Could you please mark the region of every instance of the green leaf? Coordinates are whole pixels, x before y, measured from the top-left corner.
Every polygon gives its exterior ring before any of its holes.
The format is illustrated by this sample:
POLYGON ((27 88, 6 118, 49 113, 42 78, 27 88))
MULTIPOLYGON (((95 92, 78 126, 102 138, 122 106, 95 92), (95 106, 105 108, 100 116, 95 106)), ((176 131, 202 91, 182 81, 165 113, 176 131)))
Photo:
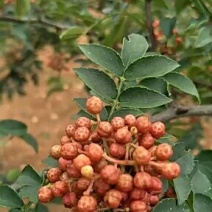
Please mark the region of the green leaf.
POLYGON ((19 192, 19 195, 23 198, 28 198, 30 202, 37 203, 38 201, 38 196, 37 198, 38 190, 39 190, 41 186, 25 186, 21 188, 19 192))
POLYGON ((178 203, 178 205, 182 205, 188 198, 189 195, 191 191, 191 183, 190 179, 186 176, 181 176, 173 180, 174 186, 176 192, 178 203))
POLYGON ((16 0, 16 6, 15 4, 16 14, 17 16, 21 17, 25 15, 30 11, 31 5, 29 0, 16 0))
POLYGON ((117 90, 115 82, 106 74, 96 69, 86 68, 77 68, 73 70, 75 71, 75 72, 84 83, 92 90, 100 96, 101 96, 106 99, 111 101, 111 100, 116 98, 117 94, 117 90))
POLYGON ((18 195, 16 191, 11 188, 7 185, 3 185, 1 186, 0 187, 0 206, 11 208, 21 208, 24 204, 22 200, 18 195))
POLYGON ((19 136, 25 134, 27 131, 27 126, 23 123, 19 121, 10 119, 8 119, 0 121, 0 134, 6 135, 19 136))
POLYGON ((170 160, 171 161, 175 161, 183 156, 188 152, 186 151, 185 150, 185 143, 182 143, 178 142, 172 147, 173 149, 173 151, 174 153, 170 160))
POLYGON ((190 210, 186 204, 184 204, 180 206, 177 205, 176 199, 168 198, 161 200, 153 209, 152 212, 190 212, 190 210))
POLYGON ((117 110, 112 114, 111 119, 114 117, 118 117, 116 116, 122 117, 127 116, 125 115, 131 114, 135 116, 139 116, 144 114, 143 112, 138 109, 128 108, 122 108, 118 110, 117 110))
POLYGON ((144 79, 144 78, 157 77, 163 76, 168 73, 174 70, 179 67, 179 64, 175 61, 169 58, 164 56, 154 55, 155 56, 144 57, 140 59, 139 59, 133 63, 126 69, 125 73, 125 77, 127 80, 144 79))
POLYGON ((168 83, 184 92, 192 95, 198 97, 196 98, 200 101, 199 95, 195 85, 194 84, 190 79, 183 75, 175 72, 176 73, 170 73, 166 75, 163 77, 168 83))
POLYGON ((193 155, 189 152, 187 152, 187 153, 176 161, 180 166, 181 168, 181 175, 186 175, 190 174, 193 169, 194 165, 194 159, 193 155))
POLYGON ((47 206, 44 205, 39 202, 36 204, 35 211, 36 212, 48 212, 49 211, 47 207, 47 206))
POLYGON ((86 32, 86 29, 82 27, 77 26, 73 26, 68 29, 62 32, 60 36, 60 39, 65 40, 71 39, 75 39, 81 35, 86 32))
POLYGON ((125 38, 123 40, 123 46, 122 50, 121 55, 122 60, 125 66, 127 67, 132 63, 138 59, 143 57, 145 54, 148 48, 148 44, 145 38, 142 36, 138 34, 132 34, 125 38))
POLYGON ((207 26, 207 27, 202 28, 199 30, 199 34, 198 35, 195 43, 195 47, 198 48, 203 47, 211 43, 212 43, 212 28, 211 26, 207 26))
POLYGON ((196 157, 196 158, 200 164, 210 166, 212 165, 212 150, 202 150, 196 157))
POLYGON ((81 50, 90 60, 104 68, 116 76, 122 76, 124 69, 124 67, 121 59, 118 53, 112 49, 105 46, 103 46, 95 44, 89 44, 85 45, 81 45, 79 46, 81 50))
POLYGON ((58 160, 54 159, 52 156, 48 156, 47 158, 42 161, 46 166, 51 167, 58 167, 58 160))
POLYGON ((19 137, 22 138, 28 145, 32 146, 32 148, 36 151, 34 152, 38 152, 38 144, 36 140, 31 134, 27 133, 23 134, 19 137))
POLYGON ((170 38, 173 34, 173 30, 176 22, 176 18, 175 17, 173 18, 165 18, 161 19, 160 24, 160 26, 164 34, 167 38, 170 38))
POLYGON ((193 204, 194 212, 199 212, 204 211, 202 212, 207 212, 211 211, 212 207, 212 199, 209 197, 205 195, 201 194, 195 194, 194 196, 194 200, 193 204))
POLYGON ((121 106, 123 107, 142 108, 151 108, 160 106, 171 102, 173 100, 160 93, 150 89, 142 87, 133 87, 125 90, 121 93, 119 98, 121 106))
POLYGON ((83 110, 80 110, 78 113, 74 114, 71 118, 75 120, 79 118, 80 117, 86 117, 92 120, 96 120, 96 118, 94 116, 87 112, 83 110))
POLYGON ((206 176, 202 172, 198 170, 194 175, 191 180, 192 191, 195 193, 200 193, 204 194, 205 193, 211 189, 211 185, 210 182, 206 176))

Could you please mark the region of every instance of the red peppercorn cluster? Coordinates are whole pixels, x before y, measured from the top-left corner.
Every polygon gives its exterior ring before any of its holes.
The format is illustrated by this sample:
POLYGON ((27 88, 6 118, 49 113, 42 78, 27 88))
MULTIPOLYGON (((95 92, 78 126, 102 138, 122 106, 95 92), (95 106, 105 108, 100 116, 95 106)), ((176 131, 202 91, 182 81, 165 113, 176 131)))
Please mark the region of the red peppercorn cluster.
POLYGON ((103 121, 99 120, 99 114, 103 107, 102 101, 97 97, 93 96, 87 100, 86 107, 89 112, 97 116, 97 122, 93 121, 85 117, 78 118, 75 123, 66 127, 66 134, 60 139, 60 144, 52 147, 50 151, 50 155, 58 160, 58 167, 49 169, 46 175, 49 184, 40 188, 38 195, 39 200, 43 203, 47 203, 55 197, 61 197, 63 201, 64 206, 76 212, 92 212, 116 209, 120 211, 143 212, 148 212, 163 198, 161 177, 171 180, 179 176, 180 172, 180 168, 178 164, 174 162, 169 162, 170 157, 172 157, 173 153, 172 147, 166 143, 156 145, 156 140, 165 135, 165 125, 161 122, 157 122, 151 123, 150 119, 146 116, 141 116, 137 118, 131 114, 121 117, 115 117, 110 121, 103 121))

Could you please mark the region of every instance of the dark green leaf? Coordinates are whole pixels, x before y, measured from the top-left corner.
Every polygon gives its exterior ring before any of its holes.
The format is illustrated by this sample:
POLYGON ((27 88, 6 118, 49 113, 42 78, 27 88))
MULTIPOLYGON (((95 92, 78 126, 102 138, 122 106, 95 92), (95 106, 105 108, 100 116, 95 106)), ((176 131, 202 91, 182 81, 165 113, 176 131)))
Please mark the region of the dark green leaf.
POLYGON ((24 16, 25 15, 30 11, 30 5, 31 7, 30 2, 29 0, 16 0, 16 15, 20 17, 24 16))
POLYGON ((199 162, 201 164, 211 166, 212 164, 212 150, 202 150, 196 157, 196 158, 199 162))
POLYGON ((193 155, 189 152, 187 152, 187 153, 176 161, 180 166, 181 168, 181 175, 186 175, 190 174, 193 169, 194 165, 194 160, 192 159, 194 159, 193 155))
POLYGON ((212 181, 212 171, 210 167, 212 166, 204 165, 205 164, 201 165, 203 164, 198 164, 198 169, 204 174, 205 174, 210 181, 211 183, 212 181))
POLYGON ((121 59, 118 53, 112 49, 107 47, 95 44, 90 44, 86 45, 80 45, 80 48, 83 53, 92 61, 97 64, 101 66, 116 76, 122 76, 124 69, 124 67, 121 59))
POLYGON ((42 161, 46 166, 51 167, 58 167, 58 161, 52 157, 50 156, 47 157, 47 158, 42 161))
POLYGON ((125 73, 125 77, 127 80, 144 79, 144 78, 157 77, 163 76, 168 73, 174 70, 179 67, 179 64, 175 61, 169 58, 168 57, 155 55, 155 56, 144 57, 138 60, 133 63, 126 69, 125 73))
POLYGON ((192 187, 192 191, 195 193, 201 193, 203 194, 207 192, 207 191, 211 189, 211 185, 210 182, 206 176, 202 172, 198 170, 194 175, 192 178, 191 183, 192 187))
POLYGON ((169 186, 168 180, 164 179, 166 178, 161 178, 161 180, 163 184, 163 188, 161 193, 165 193, 167 190, 169 186))
POLYGON ((38 201, 38 196, 37 198, 38 191, 41 186, 24 186, 20 189, 19 194, 22 198, 28 198, 30 202, 37 203, 38 201))
POLYGON ((106 74, 96 69, 86 68, 77 68, 73 70, 76 72, 76 73, 85 84, 92 90, 99 95, 108 100, 111 100, 116 98, 117 94, 117 89, 115 84, 113 80, 106 74))
POLYGON ((193 204, 194 212, 199 212, 204 211, 202 212, 207 212, 211 211, 212 207, 212 199, 209 197, 205 195, 201 194, 195 194, 194 196, 194 200, 193 204))
POLYGON ((171 37, 173 34, 173 30, 176 22, 176 18, 175 17, 173 18, 165 18, 161 19, 160 24, 160 26, 164 34, 167 38, 171 37))
POLYGON ((1 187, 0 185, 0 206, 12 208, 21 208, 23 205, 24 204, 22 200, 18 195, 16 191, 13 190, 13 189, 6 185, 2 185, 1 187))
POLYGON ((121 93, 119 100, 122 107, 142 108, 151 108, 160 106, 171 102, 173 100, 160 93, 150 89, 142 87, 133 87, 125 90, 121 93))
POLYGON ((127 115, 127 114, 131 114, 135 116, 138 116, 144 114, 143 112, 138 109, 128 108, 121 108, 123 109, 116 110, 111 117, 112 120, 113 117, 120 116, 118 117, 123 117, 127 115))
POLYGON ((175 72, 176 73, 170 73, 164 76, 163 78, 170 84, 186 93, 193 95, 200 101, 198 92, 195 85, 194 84, 190 79, 183 75, 175 72))
POLYGON ((186 176, 181 176, 173 180, 174 186, 176 192, 178 203, 178 205, 182 205, 188 198, 189 195, 191 191, 191 183, 190 179, 186 176))
POLYGON ((208 27, 201 28, 198 35, 195 45, 198 48, 205 46, 211 43, 212 43, 212 27, 210 26, 206 26, 208 27))
POLYGON ((187 153, 185 150, 185 143, 181 143, 180 142, 176 143, 173 147, 172 146, 174 154, 173 155, 170 160, 171 161, 175 161, 183 156, 187 153))
POLYGON ((44 205, 39 202, 36 204, 35 211, 36 212, 48 212, 49 211, 47 207, 47 206, 44 205))
POLYGON ((164 199, 157 204, 153 209, 152 212, 190 212, 190 211, 189 207, 185 204, 184 204, 180 206, 177 205, 177 203, 176 199, 166 198, 168 199, 164 199))
POLYGON ((38 144, 36 140, 31 134, 27 133, 23 134, 19 137, 21 138, 28 144, 33 147, 33 148, 37 153, 38 151, 38 144))
POLYGON ((19 121, 10 119, 6 119, 8 120, 4 120, 0 121, 0 134, 10 135, 19 136, 25 134, 27 131, 27 126, 23 123, 19 121))
POLYGON ((65 40, 71 39, 75 39, 84 33, 85 33, 86 29, 82 27, 76 26, 74 26, 62 32, 60 36, 60 39, 65 40))
POLYGON ((79 118, 80 117, 86 117, 92 120, 96 120, 96 118, 89 113, 83 110, 80 110, 78 113, 74 114, 71 118, 75 120, 79 118))
POLYGON ((146 52, 148 48, 148 44, 145 38, 142 36, 138 34, 132 34, 125 38, 123 40, 123 46, 121 54, 122 59, 125 66, 127 67, 133 62, 142 57, 146 52))

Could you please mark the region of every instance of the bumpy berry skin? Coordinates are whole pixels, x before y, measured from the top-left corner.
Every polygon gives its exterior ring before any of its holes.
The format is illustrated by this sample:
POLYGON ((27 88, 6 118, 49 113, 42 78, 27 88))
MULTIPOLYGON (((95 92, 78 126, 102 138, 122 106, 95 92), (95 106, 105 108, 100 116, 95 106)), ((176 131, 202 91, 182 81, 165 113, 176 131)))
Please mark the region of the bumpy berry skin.
POLYGON ((89 129, 91 128, 91 120, 86 117, 80 117, 76 120, 75 124, 77 128, 80 127, 85 127, 89 129))
POLYGON ((170 180, 177 178, 180 174, 180 166, 175 162, 171 163, 167 163, 162 167, 161 172, 162 176, 167 179, 170 180))
POLYGON ((88 195, 84 195, 86 196, 82 196, 79 200, 78 203, 77 208, 79 212, 91 212, 95 211, 97 207, 97 203, 96 199, 92 196, 88 195))
POLYGON ((154 139, 150 133, 145 133, 147 134, 144 134, 138 137, 138 141, 140 146, 142 146, 147 149, 149 149, 153 146, 155 142, 155 137, 154 139))
POLYGON ((136 125, 135 125, 138 131, 138 132, 142 133, 146 133, 150 130, 151 126, 151 123, 148 117, 146 116, 141 116, 137 118, 136 121, 136 125))
POLYGON ((110 191, 111 186, 103 181, 102 179, 99 179, 94 182, 94 187, 93 187, 95 192, 99 195, 102 196, 104 196, 109 189, 110 191))
POLYGON ((100 161, 102 159, 103 151, 102 147, 100 145, 93 143, 92 143, 88 146, 88 150, 85 152, 87 152, 87 156, 92 160, 90 161, 96 162, 100 161))
POLYGON ((130 193, 130 199, 133 200, 142 200, 146 194, 146 191, 142 189, 134 188, 130 193))
POLYGON ((154 195, 151 195, 149 199, 149 202, 151 206, 155 206, 160 200, 158 196, 154 195))
POLYGON ((70 160, 65 159, 62 157, 61 156, 58 160, 58 166, 62 171, 66 171, 67 169, 67 165, 72 163, 72 161, 70 160))
POLYGON ((78 150, 76 146, 77 145, 75 145, 72 143, 67 143, 63 145, 61 149, 61 155, 63 158, 68 160, 73 159, 78 155, 78 150))
POLYGON ((132 134, 131 133, 128 129, 127 127, 124 127, 120 128, 115 132, 114 137, 115 141, 120 144, 126 144, 130 142, 131 142, 132 138, 132 134))
POLYGON ((82 154, 78 155, 73 161, 73 163, 76 169, 80 171, 81 171, 81 169, 82 167, 87 165, 91 165, 91 161, 86 155, 82 154))
POLYGON ((60 140, 60 144, 63 145, 67 143, 70 143, 70 138, 67 136, 62 136, 60 140))
POLYGON ((145 202, 138 200, 134 201, 133 200, 130 204, 130 211, 133 212, 145 212, 147 209, 147 204, 146 206, 145 202))
POLYGON ((173 152, 172 148, 169 144, 165 143, 161 144, 160 144, 157 146, 155 154, 158 160, 163 161, 165 161, 171 158, 173 154, 173 152))
POLYGON ((112 126, 109 122, 103 121, 99 123, 97 130, 98 135, 104 138, 107 138, 111 136, 112 132, 112 126))
POLYGON ((112 189, 108 191, 104 197, 104 200, 109 207, 109 208, 113 209, 118 208, 121 202, 122 198, 122 193, 119 191, 115 189, 112 189))
POLYGON ((108 165, 108 163, 105 159, 101 159, 103 160, 97 162, 97 164, 96 162, 93 167, 94 169, 95 174, 96 173, 100 173, 103 168, 108 165))
POLYGON ((123 159, 125 157, 126 151, 125 147, 123 145, 116 143, 112 143, 110 146, 109 151, 111 156, 118 159, 123 159))
POLYGON ((144 172, 137 172, 135 176, 134 177, 134 186, 139 189, 147 189, 151 188, 151 177, 148 173, 144 172))
POLYGON ((150 152, 143 147, 142 146, 138 146, 134 151, 133 154, 133 158, 136 163, 136 164, 141 165, 147 165, 149 163, 151 156, 150 152))
POLYGON ((70 192, 68 193, 67 193, 63 196, 62 200, 63 204, 66 208, 71 208, 77 205, 77 198, 75 193, 74 192, 70 192))
POLYGON ((38 197, 39 201, 43 203, 47 203, 51 201, 53 198, 53 194, 51 189, 47 186, 44 186, 40 188, 38 192, 38 197))
POLYGON ((82 177, 78 179, 77 184, 77 188, 82 191, 88 190, 87 189, 89 186, 91 181, 89 179, 82 177))
POLYGON ((133 177, 129 174, 121 174, 116 185, 117 185, 117 189, 123 192, 128 192, 132 190, 133 188, 133 177))
POLYGON ((98 135, 99 134, 95 131, 91 133, 89 140, 94 143, 100 143, 102 140, 102 138, 98 135))
POLYGON ((61 155, 61 145, 56 145, 52 146, 50 150, 50 154, 53 158, 58 159, 61 155))
POLYGON ((106 166, 101 170, 100 174, 100 178, 105 182, 111 185, 115 185, 117 183, 120 176, 120 170, 115 167, 112 165, 108 165, 106 166))
POLYGON ((49 182, 53 183, 60 180, 60 178, 62 174, 62 172, 59 168, 55 167, 56 168, 52 168, 48 170, 47 174, 47 178, 49 181, 49 182))
POLYGON ((73 163, 71 163, 67 165, 67 173, 69 177, 77 178, 81 177, 81 173, 80 170, 76 169, 76 168, 73 163))
POLYGON ((158 121, 159 122, 154 122, 151 127, 150 130, 151 135, 155 138, 157 139, 165 135, 166 132, 164 131, 166 130, 165 126, 162 122, 158 121))
POLYGON ((121 117, 115 117, 111 120, 111 124, 114 131, 116 131, 116 130, 125 126, 125 122, 123 118, 121 117))
POLYGON ((135 126, 136 122, 136 117, 134 115, 130 114, 129 114, 125 116, 124 119, 126 126, 127 124, 130 129, 132 127, 135 126))
POLYGON ((66 182, 62 181, 59 181, 55 182, 52 188, 52 192, 55 198, 56 197, 63 197, 68 191, 69 190, 68 185, 66 182))
POLYGON ((78 142, 84 142, 88 140, 90 136, 90 130, 88 128, 84 127, 78 127, 75 131, 74 135, 74 139, 78 142))
POLYGON ((103 107, 103 103, 101 99, 95 96, 91 96, 93 97, 88 98, 86 102, 86 107, 87 111, 91 113, 92 114, 98 114, 102 111, 103 107))
POLYGON ((94 171, 92 166, 88 165, 85 165, 87 166, 83 166, 81 169, 81 172, 82 176, 88 179, 92 179, 94 175, 94 171))
POLYGON ((160 194, 162 191, 163 185, 160 179, 157 177, 152 176, 151 181, 151 186, 148 190, 149 193, 156 195, 156 194, 160 194))
POLYGON ((76 129, 75 125, 71 124, 69 126, 68 124, 65 130, 66 134, 69 138, 70 138, 74 136, 74 133, 76 129))

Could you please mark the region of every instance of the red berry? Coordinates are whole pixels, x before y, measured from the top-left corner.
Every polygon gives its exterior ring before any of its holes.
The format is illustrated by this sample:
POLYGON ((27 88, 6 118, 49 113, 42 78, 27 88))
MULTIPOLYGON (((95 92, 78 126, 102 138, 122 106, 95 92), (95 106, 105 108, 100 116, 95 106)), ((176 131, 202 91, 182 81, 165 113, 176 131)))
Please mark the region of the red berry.
POLYGON ((71 176, 70 178, 68 174, 65 170, 65 172, 63 172, 60 178, 61 182, 62 181, 68 182, 71 178, 71 176))
POLYGON ((115 131, 114 138, 117 143, 123 144, 130 143, 132 139, 132 135, 130 131, 129 131, 127 127, 121 127, 123 128, 119 128, 116 132, 115 131))
POLYGON ((74 159, 78 154, 78 150, 76 146, 77 145, 75 145, 72 143, 67 143, 63 145, 61 149, 61 156, 65 159, 69 159, 67 160, 74 159))
POLYGON ((80 117, 76 120, 75 124, 77 128, 80 127, 85 127, 89 129, 91 128, 91 120, 86 117, 80 117))
POLYGON ((44 186, 40 188, 38 192, 38 197, 39 201, 43 203, 47 203, 51 201, 53 198, 53 194, 51 189, 47 186, 44 186))
POLYGON ((122 193, 120 191, 113 189, 112 189, 108 191, 104 197, 104 201, 111 209, 118 208, 121 202, 122 198, 122 193))
POLYGON ((151 148, 154 144, 155 142, 155 137, 154 139, 150 133, 145 133, 147 134, 140 135, 138 138, 139 145, 142 146, 147 149, 151 148))
POLYGON ((145 165, 144 167, 144 171, 151 175, 152 176, 158 176, 158 172, 156 171, 155 167, 154 167, 151 165, 145 165))
POLYGON ((108 165, 108 163, 103 157, 103 159, 94 164, 93 169, 94 167, 94 172, 96 173, 100 173, 103 168, 108 165))
POLYGON ((55 198, 56 197, 62 197, 68 192, 69 188, 67 183, 63 181, 58 181, 56 182, 55 182, 52 188, 52 192, 55 198))
POLYGON ((63 158, 64 157, 60 157, 58 160, 58 166, 62 171, 66 171, 67 167, 67 165, 72 163, 72 160, 68 160, 63 158))
POLYGON ((142 200, 144 197, 146 193, 146 191, 142 189, 134 188, 130 193, 130 199, 133 200, 142 200))
POLYGON ((102 137, 107 138, 111 136, 112 132, 112 127, 110 123, 105 121, 103 121, 99 123, 97 130, 98 135, 102 137))
POLYGON ((74 133, 76 129, 75 125, 71 124, 67 126, 65 130, 67 136, 70 138, 74 136, 74 133))
POLYGON ((96 162, 101 160, 102 159, 103 151, 102 147, 100 145, 93 143, 92 143, 88 146, 88 150, 86 151, 87 153, 87 155, 91 160, 92 161, 96 162))
POLYGON ((116 131, 116 130, 125 126, 125 122, 123 118, 121 117, 115 117, 111 120, 111 124, 114 131, 116 131))
POLYGON ((60 144, 63 145, 67 143, 70 143, 70 138, 67 136, 62 136, 60 140, 60 144))
POLYGON ((160 200, 158 196, 154 195, 151 195, 149 199, 149 202, 151 206, 155 206, 160 200))
POLYGON ((109 148, 109 151, 111 156, 116 158, 119 159, 123 159, 125 157, 126 151, 125 147, 123 145, 116 143, 112 143, 109 148))
POLYGON ((170 198, 176 198, 176 193, 173 187, 169 187, 165 193, 165 197, 170 198))
POLYGON ((173 163, 167 163, 163 165, 165 166, 162 166, 161 171, 162 176, 167 179, 170 180, 171 180, 178 177, 180 174, 180 166, 175 162, 171 162, 173 163))
POLYGON ((101 171, 100 174, 100 178, 105 182, 111 185, 115 185, 117 183, 120 176, 120 170, 115 167, 116 166, 110 165, 105 166, 101 171))
POLYGON ((93 189, 94 187, 94 190, 98 195, 103 196, 105 195, 108 190, 110 190, 111 186, 103 181, 102 179, 99 179, 95 181, 94 185, 93 189))
POLYGON ((155 154, 158 160, 165 161, 171 158, 173 154, 173 152, 172 148, 169 144, 165 143, 161 143, 163 144, 160 144, 157 146, 155 154))
POLYGON ((88 190, 87 189, 89 186, 91 181, 90 180, 83 177, 82 177, 78 179, 77 184, 77 188, 82 191, 88 190))
POLYGON ((70 192, 68 193, 67 193, 63 196, 62 200, 63 204, 66 208, 71 208, 77 205, 77 198, 75 193, 74 192, 70 192))
POLYGON ((50 154, 53 158, 58 159, 61 155, 61 145, 56 145, 52 146, 50 150, 50 154))
POLYGON ((159 138, 165 135, 166 132, 164 131, 166 130, 165 126, 162 122, 158 121, 159 122, 154 122, 151 127, 150 132, 154 138, 158 139, 159 138))
POLYGON ((156 195, 156 194, 160 194, 162 192, 163 186, 163 185, 161 181, 158 177, 154 177, 154 175, 151 180, 151 186, 148 190, 149 193, 156 195))
POLYGON ((101 99, 95 96, 91 96, 93 97, 88 98, 86 102, 86 107, 87 111, 91 113, 92 114, 98 114, 102 111, 103 107, 103 103, 101 99))
POLYGON ((84 127, 78 127, 75 131, 74 135, 74 139, 78 142, 84 142, 88 140, 90 136, 90 130, 88 128, 84 127))
POLYGON ((69 177, 77 178, 81 177, 81 173, 80 170, 76 169, 77 168, 73 165, 75 164, 68 164, 67 167, 67 173, 69 177))
POLYGON ((148 173, 144 172, 137 172, 135 176, 134 177, 134 184, 136 188, 141 189, 147 189, 151 188, 151 177, 148 173))
POLYGON ((133 155, 133 160, 137 163, 135 164, 142 165, 147 165, 149 163, 151 156, 150 152, 143 147, 141 146, 139 146, 134 150, 133 155))
POLYGON ((123 192, 128 192, 132 190, 133 188, 133 177, 129 174, 121 174, 118 180, 117 185, 117 189, 123 192))
POLYGON ((84 195, 86 196, 82 196, 79 200, 78 203, 77 208, 79 212, 92 212, 96 210, 97 206, 97 201, 94 197, 89 195, 84 195))
POLYGON ((82 176, 88 179, 89 179, 93 178, 94 174, 94 171, 92 166, 88 165, 85 166, 84 165, 81 169, 81 172, 82 176))
POLYGON ((102 140, 102 138, 98 135, 99 134, 95 131, 91 133, 90 138, 91 142, 96 143, 100 143, 102 140))
POLYGON ((48 170, 47 175, 47 179, 52 183, 53 183, 60 180, 61 174, 62 176, 62 171, 58 168, 52 168, 48 170))
POLYGON ((130 129, 132 127, 135 126, 136 122, 136 117, 134 115, 130 114, 129 114, 125 116, 124 119, 126 126, 127 124, 130 129))
POLYGON ((133 212, 146 212, 147 208, 147 206, 145 202, 138 200, 134 200, 136 201, 132 201, 130 204, 130 211, 133 212))
POLYGON ((146 116, 141 116, 137 118, 136 121, 136 127, 138 131, 138 132, 142 133, 146 133, 150 130, 151 126, 151 123, 148 117, 146 116))
POLYGON ((78 155, 73 161, 73 163, 76 169, 80 171, 81 171, 81 169, 82 167, 87 165, 91 165, 91 161, 86 155, 82 154, 78 155))

